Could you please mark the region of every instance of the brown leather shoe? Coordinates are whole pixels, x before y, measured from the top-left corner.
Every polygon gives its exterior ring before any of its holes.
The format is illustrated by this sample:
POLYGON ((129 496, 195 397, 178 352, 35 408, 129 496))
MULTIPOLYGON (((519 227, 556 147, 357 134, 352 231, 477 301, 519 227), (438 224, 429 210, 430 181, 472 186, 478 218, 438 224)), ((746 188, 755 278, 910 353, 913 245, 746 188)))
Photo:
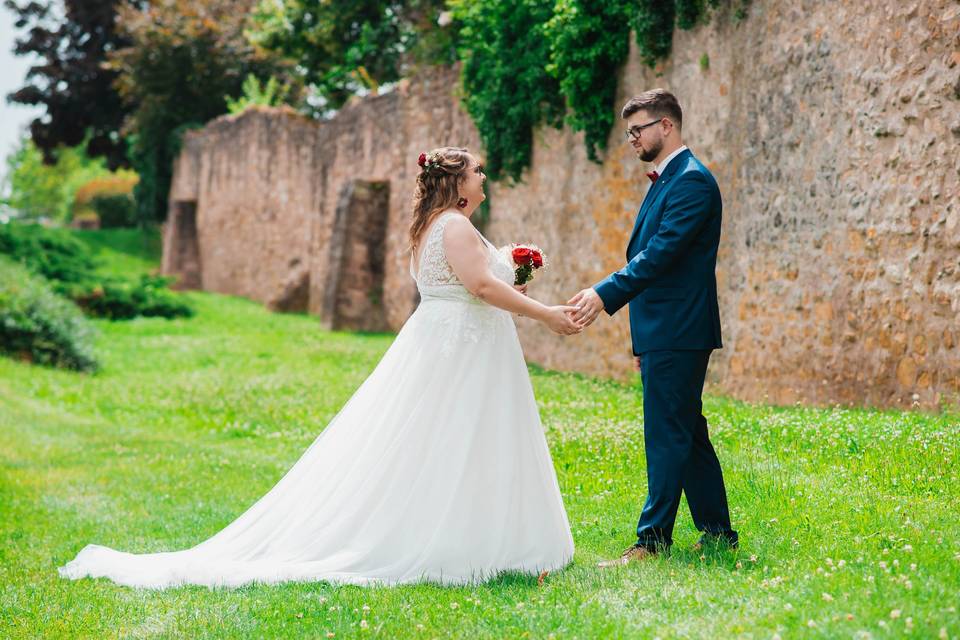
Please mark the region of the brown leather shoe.
POLYGON ((623 552, 619 558, 599 562, 597 566, 600 568, 609 568, 625 566, 633 561, 640 561, 654 556, 656 553, 645 546, 635 544, 630 546, 623 552))

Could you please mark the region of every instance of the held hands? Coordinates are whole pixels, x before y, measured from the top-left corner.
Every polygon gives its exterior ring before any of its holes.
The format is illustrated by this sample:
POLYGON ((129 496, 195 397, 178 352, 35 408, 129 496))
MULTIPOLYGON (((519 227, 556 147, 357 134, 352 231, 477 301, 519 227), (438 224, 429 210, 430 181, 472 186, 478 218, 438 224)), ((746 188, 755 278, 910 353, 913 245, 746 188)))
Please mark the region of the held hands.
MULTIPOLYGON (((537 318, 541 321, 550 329, 556 333, 562 335, 572 335, 578 333, 582 330, 582 326, 572 320, 573 312, 577 310, 574 307, 561 305, 546 307, 541 317, 537 318)), ((524 295, 527 295, 528 282, 522 285, 513 285, 515 290, 524 295)))
MULTIPOLYGON (((573 320, 574 313, 578 310, 576 307, 564 305, 547 306, 545 311, 539 319, 553 331, 558 334, 563 335, 573 335, 581 332, 584 325, 573 320)), ((522 285, 513 285, 514 289, 523 295, 527 295, 528 282, 522 285)))
POLYGON ((604 308, 603 301, 593 288, 586 288, 577 293, 575 296, 568 301, 568 305, 573 305, 574 312, 572 315, 572 321, 582 328, 588 326, 593 323, 599 314, 604 308))
POLYGON ((548 306, 545 315, 541 319, 551 330, 561 335, 573 335, 581 332, 583 327, 572 319, 575 307, 563 305, 548 306))

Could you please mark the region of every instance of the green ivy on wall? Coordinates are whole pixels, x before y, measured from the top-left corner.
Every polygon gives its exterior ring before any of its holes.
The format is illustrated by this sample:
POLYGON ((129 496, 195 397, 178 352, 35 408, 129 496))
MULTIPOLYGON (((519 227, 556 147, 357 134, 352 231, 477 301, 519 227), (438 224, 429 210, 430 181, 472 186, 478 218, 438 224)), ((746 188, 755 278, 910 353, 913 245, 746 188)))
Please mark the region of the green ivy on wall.
POLYGON ((479 131, 486 153, 487 171, 493 179, 506 178, 517 181, 530 163, 534 127, 544 125, 560 127, 565 119, 574 131, 583 131, 588 158, 599 163, 616 117, 615 101, 618 71, 628 56, 630 31, 634 31, 642 61, 651 67, 670 54, 674 26, 687 30, 708 22, 712 11, 734 4, 733 18, 743 20, 748 0, 558 0, 553 4, 531 0, 503 0, 496 2, 453 0, 449 3, 459 31, 457 40, 459 56, 463 62, 462 81, 464 103, 479 131))
POLYGON ((599 161, 599 151, 606 149, 609 132, 614 122, 613 104, 617 88, 617 70, 628 56, 632 2, 621 0, 558 0, 555 6, 554 15, 547 24, 546 32, 551 44, 548 72, 559 80, 560 88, 569 111, 567 122, 574 131, 584 131, 587 154, 592 161, 599 161))
POLYGON ((650 67, 654 67, 657 61, 668 56, 671 52, 673 31, 676 17, 676 5, 684 0, 679 0, 675 2, 656 0, 637 0, 633 24, 640 55, 644 63, 650 67))
POLYGON ((500 0, 496 2, 477 2, 473 0, 455 0, 450 3, 454 18, 460 22, 458 38, 458 54, 463 63, 462 71, 463 101, 479 131, 486 158, 485 170, 492 179, 508 178, 518 180, 524 168, 530 164, 534 128, 543 123, 555 126, 561 126, 564 110, 564 103, 557 80, 547 72, 545 64, 550 57, 550 44, 544 28, 553 15, 553 6, 538 0, 500 0))

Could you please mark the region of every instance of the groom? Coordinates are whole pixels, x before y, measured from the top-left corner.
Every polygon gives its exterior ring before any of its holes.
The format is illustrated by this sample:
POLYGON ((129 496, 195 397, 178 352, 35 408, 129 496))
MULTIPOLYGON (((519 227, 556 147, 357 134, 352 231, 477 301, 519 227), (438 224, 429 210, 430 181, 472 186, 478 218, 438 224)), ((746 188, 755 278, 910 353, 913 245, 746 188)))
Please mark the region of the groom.
POLYGON ((739 538, 731 526, 721 467, 708 436, 707 423, 702 413, 701 395, 711 351, 722 347, 715 268, 721 229, 722 198, 713 175, 681 142, 682 112, 675 95, 656 88, 627 101, 621 114, 627 125, 626 135, 640 158, 655 165, 647 175, 652 182, 639 211, 627 249, 628 264, 592 287, 579 292, 569 303, 579 307, 573 318, 587 327, 603 309, 610 315, 629 303, 633 355, 643 383, 644 433, 647 464, 648 496, 637 525, 637 542, 623 552, 620 558, 600 563, 602 567, 620 566, 650 556, 670 546, 681 493, 685 492, 695 525, 703 534, 695 548, 714 541, 736 546, 739 538))

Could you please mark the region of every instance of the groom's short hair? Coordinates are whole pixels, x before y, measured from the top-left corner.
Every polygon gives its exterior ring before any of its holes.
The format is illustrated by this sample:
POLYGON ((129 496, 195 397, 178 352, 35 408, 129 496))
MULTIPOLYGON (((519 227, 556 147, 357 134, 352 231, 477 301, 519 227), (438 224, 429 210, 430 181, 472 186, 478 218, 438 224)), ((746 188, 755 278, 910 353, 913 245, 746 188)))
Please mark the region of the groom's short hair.
POLYGON ((682 129, 682 111, 676 96, 660 87, 645 92, 628 100, 622 109, 621 116, 624 120, 638 111, 644 110, 648 112, 654 117, 661 118, 666 117, 672 120, 678 129, 682 129))

